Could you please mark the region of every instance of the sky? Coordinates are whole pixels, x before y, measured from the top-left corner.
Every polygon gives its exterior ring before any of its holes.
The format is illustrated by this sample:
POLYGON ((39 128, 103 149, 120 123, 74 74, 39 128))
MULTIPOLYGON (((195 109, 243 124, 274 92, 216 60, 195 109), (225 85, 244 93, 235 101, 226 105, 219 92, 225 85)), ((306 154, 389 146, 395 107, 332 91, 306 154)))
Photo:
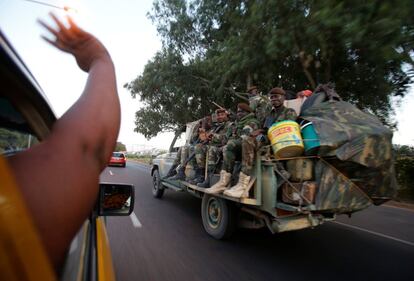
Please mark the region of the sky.
MULTIPOLYGON (((121 103, 121 127, 118 140, 127 145, 127 150, 134 150, 145 147, 151 147, 167 149, 173 137, 173 133, 163 133, 150 140, 146 140, 143 136, 133 131, 134 127, 135 113, 140 107, 140 99, 133 99, 128 91, 123 88, 124 84, 134 79, 142 73, 145 65, 161 47, 161 41, 157 35, 156 28, 146 15, 151 9, 153 0, 73 0, 69 1, 59 0, 37 0, 61 7, 67 6, 75 8, 78 13, 71 13, 78 25, 98 37, 107 48, 115 64, 119 94, 121 103)), ((55 113, 59 117, 80 97, 88 75, 78 68, 72 56, 65 54, 51 46, 41 39, 40 34, 48 34, 36 21, 40 18, 53 25, 48 14, 51 10, 60 17, 66 15, 64 11, 22 0, 0 0, 0 27, 2 31, 6 35, 41 86, 49 100, 55 113)), ((394 134, 393 143, 414 145, 414 132, 411 119, 411 113, 414 109, 414 86, 411 90, 395 109, 398 129, 394 134)))

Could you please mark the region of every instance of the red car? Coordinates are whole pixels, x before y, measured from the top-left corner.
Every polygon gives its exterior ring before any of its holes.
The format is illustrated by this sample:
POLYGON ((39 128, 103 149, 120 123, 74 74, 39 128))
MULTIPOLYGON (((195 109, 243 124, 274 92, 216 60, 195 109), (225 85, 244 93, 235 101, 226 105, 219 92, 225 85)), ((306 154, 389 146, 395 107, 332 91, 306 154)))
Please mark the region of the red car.
POLYGON ((124 153, 118 152, 113 152, 110 160, 108 165, 110 166, 114 165, 118 165, 124 167, 126 166, 126 158, 124 153))

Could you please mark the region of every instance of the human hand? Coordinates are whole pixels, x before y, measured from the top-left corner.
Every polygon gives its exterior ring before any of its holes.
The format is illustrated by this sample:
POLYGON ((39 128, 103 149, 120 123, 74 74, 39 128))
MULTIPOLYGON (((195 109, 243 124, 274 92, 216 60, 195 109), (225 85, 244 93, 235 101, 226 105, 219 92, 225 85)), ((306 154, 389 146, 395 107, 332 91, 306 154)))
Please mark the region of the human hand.
POLYGON ((110 60, 109 54, 103 44, 91 34, 84 31, 76 25, 70 16, 67 16, 67 20, 69 24, 68 28, 51 12, 50 15, 58 27, 58 31, 41 20, 38 20, 40 24, 56 37, 54 41, 42 35, 42 38, 57 48, 65 52, 72 54, 75 58, 79 67, 86 72, 90 72, 89 71, 94 62, 101 60, 110 60))
POLYGON ((260 129, 254 131, 250 134, 254 137, 257 137, 258 135, 263 134, 264 130, 260 129))

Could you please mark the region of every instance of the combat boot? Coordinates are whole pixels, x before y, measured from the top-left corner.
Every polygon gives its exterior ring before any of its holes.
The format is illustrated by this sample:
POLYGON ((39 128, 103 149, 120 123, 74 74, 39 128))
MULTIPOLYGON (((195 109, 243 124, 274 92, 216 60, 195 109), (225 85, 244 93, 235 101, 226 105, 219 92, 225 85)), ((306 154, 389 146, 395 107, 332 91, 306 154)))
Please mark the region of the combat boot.
POLYGON ((220 178, 218 182, 214 185, 211 187, 206 189, 205 192, 209 194, 218 194, 222 192, 227 189, 227 185, 230 183, 231 179, 231 174, 224 170, 221 170, 220 173, 220 178))
POLYGON ((242 171, 239 176, 239 179, 237 184, 224 192, 224 195, 231 197, 238 198, 247 198, 249 195, 249 186, 250 178, 252 177, 245 175, 242 171))
POLYGON ((175 181, 180 180, 185 180, 185 171, 184 167, 180 167, 178 170, 176 175, 172 177, 168 178, 167 179, 167 180, 171 180, 175 181))
POLYGON ((196 184, 200 183, 204 181, 204 171, 205 169, 203 168, 197 167, 195 172, 195 176, 193 180, 190 181, 191 184, 198 185, 196 184))
POLYGON ((202 188, 206 188, 210 187, 210 178, 211 176, 214 172, 214 166, 212 167, 209 166, 207 170, 207 176, 206 176, 204 181, 197 184, 197 186, 202 188))

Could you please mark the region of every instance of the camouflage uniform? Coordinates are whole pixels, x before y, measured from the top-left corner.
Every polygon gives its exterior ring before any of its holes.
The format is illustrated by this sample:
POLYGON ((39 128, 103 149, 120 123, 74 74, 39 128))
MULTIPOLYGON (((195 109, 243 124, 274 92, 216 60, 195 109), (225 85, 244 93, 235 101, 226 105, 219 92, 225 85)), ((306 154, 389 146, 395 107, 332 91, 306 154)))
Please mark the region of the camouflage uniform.
POLYGON ((256 139, 250 136, 252 132, 260 128, 259 122, 255 117, 253 113, 251 113, 245 116, 230 128, 231 132, 230 134, 230 139, 226 145, 223 149, 223 169, 230 173, 232 173, 237 155, 242 155, 242 172, 247 175, 250 175, 252 170, 254 160, 255 152, 257 145, 256 139))
POLYGON ((199 143, 194 146, 195 156, 195 161, 198 167, 204 169, 205 167, 206 157, 207 147, 206 143, 199 143))
POLYGON ((265 120, 269 113, 272 109, 272 105, 268 97, 266 96, 260 95, 257 95, 249 97, 249 106, 255 113, 255 115, 261 127, 263 125, 265 120))
POLYGON ((228 137, 227 136, 227 131, 229 127, 230 121, 226 121, 228 122, 216 123, 212 130, 212 138, 208 145, 203 143, 200 143, 195 146, 195 154, 196 162, 199 167, 205 168, 207 150, 209 156, 208 165, 215 165, 219 159, 219 155, 220 151, 219 147, 223 146, 227 141, 228 137))
POLYGON ((283 105, 278 108, 273 108, 267 116, 266 119, 266 125, 271 124, 269 123, 274 123, 286 120, 290 120, 294 121, 297 119, 297 115, 294 109, 288 108, 287 108, 283 105))
POLYGON ((222 148, 227 142, 230 136, 231 128, 233 123, 229 121, 227 121, 220 124, 221 128, 216 132, 213 135, 208 148, 208 166, 210 167, 214 167, 214 169, 218 161, 222 152, 222 148))

